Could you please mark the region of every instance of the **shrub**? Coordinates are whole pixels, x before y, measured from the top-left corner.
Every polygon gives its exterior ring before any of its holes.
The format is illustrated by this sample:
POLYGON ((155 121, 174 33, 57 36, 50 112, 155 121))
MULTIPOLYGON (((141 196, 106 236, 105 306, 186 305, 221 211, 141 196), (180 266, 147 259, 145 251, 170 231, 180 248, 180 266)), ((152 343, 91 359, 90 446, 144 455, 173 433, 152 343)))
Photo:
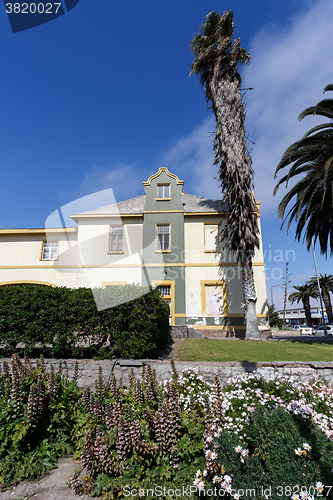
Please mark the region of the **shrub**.
POLYGON ((50 349, 52 354, 60 357, 79 356, 83 350, 91 356, 106 357, 130 357, 135 358, 146 357, 158 348, 164 347, 167 341, 169 326, 169 308, 158 291, 134 285, 104 289, 71 289, 63 287, 55 288, 39 285, 27 285, 0 287, 0 346, 9 354, 26 352, 32 354, 38 347, 45 355, 50 349), (100 306, 108 306, 108 308, 97 311, 95 298, 100 306))
POLYGON ((326 498, 333 498, 332 486, 333 476, 333 411, 332 388, 319 378, 309 383, 299 384, 281 377, 271 380, 255 375, 233 380, 231 385, 215 394, 214 401, 215 413, 206 430, 206 468, 197 472, 194 482, 206 494, 215 488, 219 497, 238 498, 254 495, 274 499, 284 498, 303 499, 319 496, 326 498))

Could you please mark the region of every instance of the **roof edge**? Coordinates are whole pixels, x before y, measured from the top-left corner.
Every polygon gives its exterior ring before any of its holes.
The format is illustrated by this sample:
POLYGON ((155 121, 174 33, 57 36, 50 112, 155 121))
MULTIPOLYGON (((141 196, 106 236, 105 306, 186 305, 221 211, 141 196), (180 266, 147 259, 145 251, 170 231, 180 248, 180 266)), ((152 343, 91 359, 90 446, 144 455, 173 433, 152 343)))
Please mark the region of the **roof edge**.
POLYGON ((160 167, 157 173, 154 174, 150 176, 148 180, 143 182, 143 184, 145 187, 150 185, 152 180, 153 180, 159 176, 162 172, 166 173, 167 175, 175 180, 178 185, 183 185, 184 183, 184 181, 179 179, 177 175, 170 173, 167 167, 160 167))

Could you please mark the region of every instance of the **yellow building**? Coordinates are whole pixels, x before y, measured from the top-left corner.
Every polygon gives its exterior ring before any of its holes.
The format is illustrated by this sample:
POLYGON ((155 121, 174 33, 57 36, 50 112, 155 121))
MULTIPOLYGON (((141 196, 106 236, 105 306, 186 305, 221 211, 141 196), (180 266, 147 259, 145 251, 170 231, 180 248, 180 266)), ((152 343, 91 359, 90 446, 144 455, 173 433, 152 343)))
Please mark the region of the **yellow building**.
MULTIPOLYGON (((163 166, 143 184, 145 193, 141 196, 71 216, 77 227, 48 229, 18 229, 0 230, 0 286, 24 283, 39 283, 52 286, 81 287, 104 287, 132 283, 157 285, 163 296, 170 304, 170 322, 176 335, 190 328, 208 336, 243 336, 245 332, 241 267, 224 248, 220 239, 221 227, 226 216, 226 209, 219 200, 211 200, 188 194, 183 189, 183 181, 163 166)), ((267 301, 262 246, 255 252, 253 263, 257 301, 257 316, 259 325, 267 323, 267 301)), ((260 228, 260 205, 257 201, 257 215, 260 228)))

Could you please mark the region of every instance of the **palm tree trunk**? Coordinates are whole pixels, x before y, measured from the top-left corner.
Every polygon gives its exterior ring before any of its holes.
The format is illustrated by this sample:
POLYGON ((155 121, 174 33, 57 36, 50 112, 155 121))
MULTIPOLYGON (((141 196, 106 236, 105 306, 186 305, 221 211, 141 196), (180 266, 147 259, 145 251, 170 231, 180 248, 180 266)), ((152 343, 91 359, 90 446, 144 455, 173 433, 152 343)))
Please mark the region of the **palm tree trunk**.
POLYGON ((311 327, 312 325, 312 320, 310 306, 309 297, 304 297, 302 300, 306 318, 307 326, 311 327))
POLYGON ((257 300, 254 282, 254 278, 252 264, 252 260, 250 255, 243 260, 242 264, 242 268, 243 290, 245 310, 246 332, 245 338, 259 340, 260 338, 258 327, 256 311, 256 304, 257 300))
POLYGON ((245 308, 246 334, 246 339, 260 339, 256 313, 256 296, 251 256, 255 247, 259 248, 258 227, 254 201, 251 190, 251 182, 252 176, 251 159, 248 153, 246 144, 244 122, 245 117, 240 90, 240 76, 231 71, 224 74, 222 79, 219 70, 219 65, 216 65, 216 70, 209 86, 209 96, 216 119, 217 125, 214 142, 215 156, 214 164, 219 165, 219 176, 223 193, 223 200, 228 206, 228 217, 222 235, 230 252, 235 252, 236 259, 242 263, 243 292, 245 308))
POLYGON ((330 299, 329 292, 326 290, 322 288, 321 290, 322 292, 322 297, 324 302, 328 320, 328 323, 333 323, 332 307, 330 299))

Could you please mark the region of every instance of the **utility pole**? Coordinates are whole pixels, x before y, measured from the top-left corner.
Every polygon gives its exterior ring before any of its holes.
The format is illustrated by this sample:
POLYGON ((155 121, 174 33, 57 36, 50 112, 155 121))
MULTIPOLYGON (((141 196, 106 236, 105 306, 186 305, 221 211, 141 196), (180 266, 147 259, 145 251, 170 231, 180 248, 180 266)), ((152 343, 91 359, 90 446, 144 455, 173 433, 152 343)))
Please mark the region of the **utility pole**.
POLYGON ((286 307, 288 290, 288 286, 291 282, 291 280, 289 279, 291 275, 288 270, 289 263, 287 261, 286 263, 286 270, 285 275, 283 278, 283 284, 285 289, 284 296, 284 303, 283 322, 283 326, 285 326, 286 322, 285 318, 286 314, 286 307))
MULTIPOLYGON (((317 279, 317 283, 320 300, 322 317, 322 321, 323 325, 325 338, 329 337, 328 336, 326 324, 323 307, 323 303, 320 285, 320 281, 319 279, 317 265, 316 261, 315 250, 313 241, 313 237, 311 240, 311 242, 313 251, 313 255, 315 267, 316 275, 317 279)), ((326 312, 328 315, 327 311, 326 312)))

